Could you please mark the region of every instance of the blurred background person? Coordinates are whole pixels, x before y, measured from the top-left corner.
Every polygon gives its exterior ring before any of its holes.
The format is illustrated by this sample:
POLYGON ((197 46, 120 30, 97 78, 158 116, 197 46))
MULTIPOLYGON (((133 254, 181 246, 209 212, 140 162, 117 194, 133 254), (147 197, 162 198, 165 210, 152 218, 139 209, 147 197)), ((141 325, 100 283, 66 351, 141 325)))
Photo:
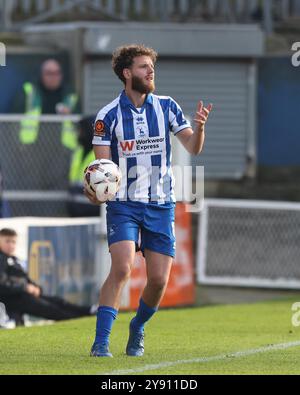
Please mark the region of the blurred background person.
MULTIPOLYGON (((69 92, 65 84, 61 65, 54 59, 47 59, 41 64, 40 77, 36 84, 27 81, 23 85, 23 91, 17 94, 12 110, 13 113, 24 113, 29 116, 36 117, 43 114, 50 114, 69 115, 73 113, 79 113, 80 111, 78 96, 74 93, 69 92)), ((39 121, 25 118, 21 123, 19 138, 22 144, 31 144, 35 143, 38 137, 39 129, 39 121)), ((71 150, 76 149, 76 135, 73 124, 69 121, 64 121, 61 130, 61 141, 62 145, 71 150)))
POLYGON ((96 306, 79 306, 68 302, 59 297, 43 295, 43 289, 30 278, 27 273, 22 267, 18 259, 15 255, 17 239, 17 233, 14 229, 4 228, 0 230, 0 301, 4 304, 9 317, 15 319, 17 324, 23 324, 23 315, 27 314, 52 320, 63 320, 87 316, 95 314, 96 306))
POLYGON ((25 167, 23 172, 26 178, 23 182, 27 189, 36 190, 66 190, 68 186, 68 174, 72 153, 77 147, 77 141, 76 128, 73 122, 69 119, 43 121, 39 120, 39 115, 59 115, 66 116, 80 112, 80 102, 77 94, 70 91, 65 80, 62 67, 56 59, 47 59, 41 64, 39 77, 36 83, 27 81, 23 84, 22 89, 15 97, 11 112, 26 115, 20 120, 17 145, 20 152, 20 159, 25 167))
POLYGON ((70 216, 74 217, 99 216, 99 207, 92 204, 87 200, 83 193, 83 176, 85 168, 93 161, 95 160, 95 155, 92 148, 92 142, 94 130, 93 127, 95 116, 86 116, 81 119, 77 125, 78 131, 78 146, 73 154, 70 168, 69 179, 70 184, 69 187, 69 194, 70 194, 68 206, 68 211, 70 216))

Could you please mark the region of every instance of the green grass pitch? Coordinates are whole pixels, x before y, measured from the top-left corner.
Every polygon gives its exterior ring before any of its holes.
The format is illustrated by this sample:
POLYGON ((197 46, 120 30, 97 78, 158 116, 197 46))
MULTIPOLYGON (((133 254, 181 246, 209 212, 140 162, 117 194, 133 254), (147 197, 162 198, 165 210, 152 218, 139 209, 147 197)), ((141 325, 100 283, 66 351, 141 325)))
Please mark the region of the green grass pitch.
POLYGON ((146 325, 145 354, 142 358, 127 357, 124 352, 128 334, 128 324, 134 313, 120 313, 114 326, 111 338, 111 348, 114 358, 90 358, 89 353, 94 336, 95 318, 79 319, 42 327, 20 328, 13 330, 0 330, 0 374, 93 374, 118 373, 125 370, 133 374, 290 374, 300 374, 300 327, 293 327, 291 320, 292 316, 291 305, 298 300, 286 300, 253 304, 216 306, 182 309, 162 310, 146 325), (264 349, 271 345, 292 343, 298 341, 299 345, 281 349, 264 349), (262 352, 246 353, 250 350, 262 349, 262 352), (216 355, 216 359, 204 359, 216 355), (246 351, 245 354, 233 354, 246 351), (174 363, 167 366, 168 361, 174 363))

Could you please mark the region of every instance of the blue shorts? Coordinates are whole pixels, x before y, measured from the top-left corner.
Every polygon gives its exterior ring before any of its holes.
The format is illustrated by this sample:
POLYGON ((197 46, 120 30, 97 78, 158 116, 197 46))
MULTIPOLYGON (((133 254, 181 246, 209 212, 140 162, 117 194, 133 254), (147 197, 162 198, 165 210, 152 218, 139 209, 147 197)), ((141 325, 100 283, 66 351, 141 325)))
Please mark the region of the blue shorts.
POLYGON ((125 201, 115 201, 107 203, 107 234, 109 246, 114 243, 126 240, 133 240, 139 246, 143 254, 145 249, 173 257, 175 256, 175 228, 174 224, 175 218, 175 203, 169 203, 165 205, 147 204, 139 202, 125 201))

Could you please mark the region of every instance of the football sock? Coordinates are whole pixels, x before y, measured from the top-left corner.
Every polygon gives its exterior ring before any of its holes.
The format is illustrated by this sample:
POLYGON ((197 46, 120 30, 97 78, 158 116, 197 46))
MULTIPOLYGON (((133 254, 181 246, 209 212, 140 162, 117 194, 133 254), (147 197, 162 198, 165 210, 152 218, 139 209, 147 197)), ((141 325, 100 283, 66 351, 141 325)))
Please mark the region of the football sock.
POLYGON ((109 343, 109 338, 114 320, 116 319, 118 312, 117 310, 111 307, 105 306, 99 306, 97 313, 96 331, 96 335, 95 342, 108 343, 109 343))
POLYGON ((151 318, 158 309, 158 307, 153 308, 146 305, 144 301, 141 298, 140 301, 136 316, 131 321, 130 325, 133 330, 138 332, 142 332, 144 328, 144 324, 151 318))

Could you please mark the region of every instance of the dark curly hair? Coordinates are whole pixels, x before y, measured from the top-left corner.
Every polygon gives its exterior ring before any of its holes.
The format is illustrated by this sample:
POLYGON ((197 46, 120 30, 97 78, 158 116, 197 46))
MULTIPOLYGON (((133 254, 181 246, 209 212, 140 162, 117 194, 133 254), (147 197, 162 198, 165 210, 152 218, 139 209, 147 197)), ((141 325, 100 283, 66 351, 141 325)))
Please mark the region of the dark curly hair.
POLYGON ((121 81, 125 84, 126 80, 123 75, 123 70, 132 66, 134 58, 140 56, 149 56, 152 60, 155 65, 158 56, 156 52, 151 48, 147 47, 143 45, 133 44, 122 46, 114 51, 112 59, 112 67, 115 73, 121 81))

